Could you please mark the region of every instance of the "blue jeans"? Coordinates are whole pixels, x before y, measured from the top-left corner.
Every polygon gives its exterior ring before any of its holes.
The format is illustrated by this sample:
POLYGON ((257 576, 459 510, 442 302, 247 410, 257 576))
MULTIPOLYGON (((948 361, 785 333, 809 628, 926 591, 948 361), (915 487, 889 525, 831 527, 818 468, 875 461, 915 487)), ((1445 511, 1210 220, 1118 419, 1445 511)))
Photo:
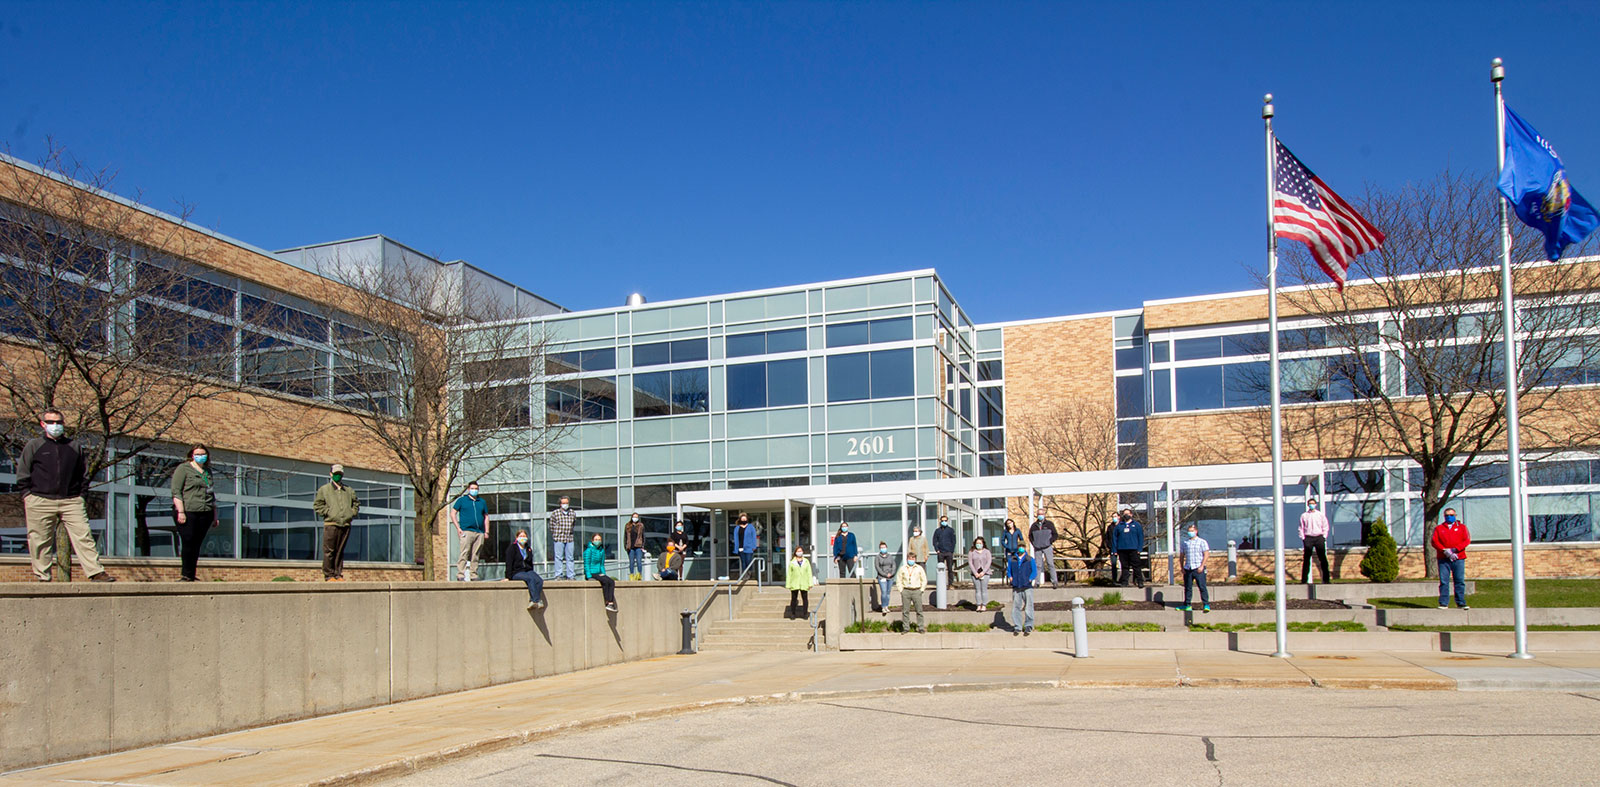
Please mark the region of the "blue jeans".
POLYGON ((645 550, 642 548, 628 549, 629 563, 629 574, 643 574, 645 550))
POLYGON ((879 587, 879 606, 880 610, 886 610, 889 605, 891 589, 892 589, 893 578, 885 578, 881 577, 876 580, 879 587))
POLYGON ((1034 623, 1034 592, 1032 586, 1020 590, 1013 588, 1013 593, 1011 615, 1013 628, 1020 630, 1032 630, 1034 623))
POLYGON ((1206 573, 1203 569, 1192 569, 1184 568, 1184 584, 1185 588, 1184 599, 1184 606, 1191 606, 1193 588, 1193 584, 1197 583, 1200 590, 1203 605, 1209 605, 1209 596, 1206 573))
POLYGON ((575 541, 559 542, 554 543, 555 553, 552 572, 555 577, 571 580, 576 578, 575 566, 573 561, 575 546, 575 541))
POLYGON ((743 574, 744 572, 754 560, 754 552, 737 552, 739 563, 739 573, 743 574))
POLYGON ((544 581, 540 575, 531 569, 528 569, 517 573, 509 577, 510 580, 519 580, 525 582, 530 595, 530 601, 535 602, 539 601, 542 595, 542 589, 544 581))
POLYGON ((1447 560, 1442 558, 1438 560, 1439 578, 1439 606, 1448 606, 1450 586, 1446 585, 1447 579, 1451 580, 1457 605, 1461 607, 1467 606, 1464 573, 1464 558, 1459 558, 1455 560, 1447 560))

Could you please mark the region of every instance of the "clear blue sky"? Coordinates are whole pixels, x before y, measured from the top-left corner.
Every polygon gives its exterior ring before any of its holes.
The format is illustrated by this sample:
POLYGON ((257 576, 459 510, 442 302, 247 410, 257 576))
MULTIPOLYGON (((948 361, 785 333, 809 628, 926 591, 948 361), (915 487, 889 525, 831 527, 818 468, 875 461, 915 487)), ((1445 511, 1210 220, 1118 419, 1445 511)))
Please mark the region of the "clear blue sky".
POLYGON ((117 188, 162 209, 191 203, 195 222, 269 249, 381 232, 442 259, 464 258, 575 309, 614 305, 635 289, 656 300, 935 266, 975 320, 996 321, 1137 306, 1142 300, 1246 288, 1262 263, 1264 196, 1259 96, 1276 93, 1281 138, 1339 191, 1425 178, 1446 167, 1490 168, 1495 150, 1488 59, 1507 58, 1509 103, 1557 144, 1579 189, 1600 198, 1599 3, 1500 2, 1058 3, 311 3, 95 4, 0 0, 0 139, 14 155, 36 160, 50 135, 87 165, 117 170, 117 188))

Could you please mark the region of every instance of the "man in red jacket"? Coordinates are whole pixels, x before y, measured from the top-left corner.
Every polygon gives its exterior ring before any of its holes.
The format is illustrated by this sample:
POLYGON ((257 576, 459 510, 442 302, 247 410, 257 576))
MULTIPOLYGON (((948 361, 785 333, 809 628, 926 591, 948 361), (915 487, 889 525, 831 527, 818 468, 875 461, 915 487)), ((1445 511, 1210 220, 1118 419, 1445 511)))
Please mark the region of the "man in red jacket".
POLYGON ((1439 573, 1439 609, 1448 609, 1450 585, 1446 581, 1452 582, 1457 605, 1464 610, 1469 609, 1466 599, 1464 572, 1465 562, 1465 552, 1470 543, 1470 537, 1466 525, 1459 521, 1453 508, 1446 508, 1444 512, 1443 521, 1433 529, 1432 545, 1436 551, 1439 573))

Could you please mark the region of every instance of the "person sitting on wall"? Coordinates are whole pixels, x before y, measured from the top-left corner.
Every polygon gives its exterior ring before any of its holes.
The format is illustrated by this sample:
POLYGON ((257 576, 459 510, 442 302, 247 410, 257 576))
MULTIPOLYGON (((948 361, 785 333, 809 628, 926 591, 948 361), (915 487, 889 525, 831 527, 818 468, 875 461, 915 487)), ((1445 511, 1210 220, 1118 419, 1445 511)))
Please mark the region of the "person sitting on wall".
POLYGON ((657 577, 662 580, 680 580, 682 576, 683 555, 684 549, 679 547, 677 542, 669 540, 661 558, 661 567, 657 577))
POLYGON ((542 595, 543 579, 535 570, 529 546, 529 537, 527 531, 519 531, 513 543, 508 547, 505 558, 506 581, 523 581, 528 588, 530 599, 527 605, 528 609, 542 609, 548 606, 542 595))
POLYGON ((615 613, 618 609, 615 597, 615 581, 607 575, 605 569, 606 555, 601 534, 595 533, 592 537, 590 545, 585 549, 583 556, 585 579, 593 579, 601 585, 606 610, 615 613))

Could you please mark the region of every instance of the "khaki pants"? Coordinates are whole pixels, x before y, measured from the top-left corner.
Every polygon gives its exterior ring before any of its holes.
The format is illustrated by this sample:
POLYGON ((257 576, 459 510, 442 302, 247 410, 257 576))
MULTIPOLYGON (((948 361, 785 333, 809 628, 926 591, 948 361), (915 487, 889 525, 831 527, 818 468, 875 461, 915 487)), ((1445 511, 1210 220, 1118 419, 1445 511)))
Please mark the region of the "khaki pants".
POLYGON ((460 530, 459 551, 457 565, 457 576, 475 576, 477 572, 478 554, 486 536, 483 532, 460 530))
POLYGON ((342 577, 343 559, 343 554, 350 535, 350 524, 341 525, 333 522, 325 522, 323 538, 323 571, 325 578, 342 577))
POLYGON ((39 580, 51 579, 51 568, 56 559, 55 535, 58 527, 64 526, 84 574, 91 577, 104 571, 99 561, 98 550, 92 537, 83 497, 63 499, 49 499, 30 494, 24 497, 26 527, 33 571, 39 580))

